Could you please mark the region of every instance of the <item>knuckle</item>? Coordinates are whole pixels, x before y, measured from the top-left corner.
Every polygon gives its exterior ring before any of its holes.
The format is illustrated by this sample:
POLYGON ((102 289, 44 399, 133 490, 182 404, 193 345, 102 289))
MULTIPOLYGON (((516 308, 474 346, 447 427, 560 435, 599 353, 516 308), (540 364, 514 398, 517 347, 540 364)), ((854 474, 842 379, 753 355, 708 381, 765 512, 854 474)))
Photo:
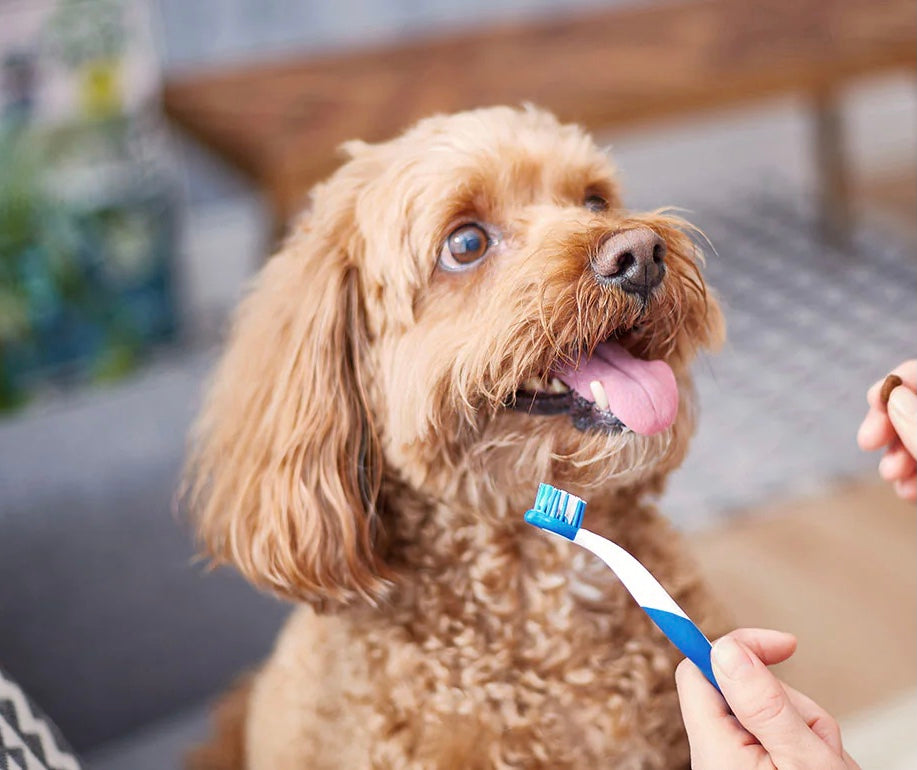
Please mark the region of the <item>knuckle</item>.
POLYGON ((780 687, 769 687, 764 692, 760 693, 757 699, 749 705, 744 714, 744 720, 755 725, 765 725, 782 718, 787 706, 787 697, 780 687))
POLYGON ((812 731, 824 739, 829 740, 839 745, 841 742, 841 731, 839 725, 832 717, 825 715, 818 718, 812 726, 812 731))

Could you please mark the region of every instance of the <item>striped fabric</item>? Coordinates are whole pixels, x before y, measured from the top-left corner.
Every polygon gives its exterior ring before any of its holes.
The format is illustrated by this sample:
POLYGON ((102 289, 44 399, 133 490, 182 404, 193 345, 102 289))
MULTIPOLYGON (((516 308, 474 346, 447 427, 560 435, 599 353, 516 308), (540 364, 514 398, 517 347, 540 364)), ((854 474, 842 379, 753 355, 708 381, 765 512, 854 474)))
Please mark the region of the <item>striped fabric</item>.
POLYGON ((18 686, 4 671, 0 668, 0 770, 80 770, 80 764, 53 723, 32 703, 18 686))

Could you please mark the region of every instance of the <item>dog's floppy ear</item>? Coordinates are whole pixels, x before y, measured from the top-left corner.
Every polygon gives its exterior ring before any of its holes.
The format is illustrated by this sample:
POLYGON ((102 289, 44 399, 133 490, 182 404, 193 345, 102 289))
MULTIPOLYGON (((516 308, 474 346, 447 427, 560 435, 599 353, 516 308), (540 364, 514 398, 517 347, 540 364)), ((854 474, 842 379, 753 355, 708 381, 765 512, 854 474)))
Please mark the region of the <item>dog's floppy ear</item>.
POLYGON ((377 502, 381 476, 381 452, 368 407, 365 386, 366 329, 356 266, 346 251, 353 246, 352 225, 327 224, 322 232, 307 221, 263 270, 236 313, 228 347, 219 366, 194 433, 186 475, 186 500, 206 552, 218 563, 234 563, 252 583, 284 596, 312 601, 375 599, 387 585, 386 573, 376 550, 377 502))

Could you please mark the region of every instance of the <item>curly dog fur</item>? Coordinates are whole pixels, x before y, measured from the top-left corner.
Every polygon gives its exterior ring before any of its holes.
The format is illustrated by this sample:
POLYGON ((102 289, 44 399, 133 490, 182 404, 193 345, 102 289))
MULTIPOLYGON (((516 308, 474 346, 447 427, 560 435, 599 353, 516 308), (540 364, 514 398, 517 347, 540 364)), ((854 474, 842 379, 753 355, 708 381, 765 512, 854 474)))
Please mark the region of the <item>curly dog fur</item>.
POLYGON ((217 563, 232 563, 255 585, 298 603, 276 645, 222 733, 230 748, 209 751, 210 764, 264 770, 315 768, 686 768, 688 756, 672 678, 678 657, 608 570, 577 549, 521 522, 539 481, 548 481, 589 499, 588 527, 619 542, 650 568, 683 606, 712 633, 719 630, 717 612, 676 536, 649 502, 684 456, 695 420, 689 366, 699 348, 715 346, 722 336, 721 313, 702 279, 690 225, 664 212, 635 214, 623 210, 610 161, 583 131, 539 110, 498 107, 428 118, 387 144, 346 143, 347 162, 312 193, 312 205, 243 301, 195 432, 189 465, 187 499, 205 550, 217 563), (666 360, 676 375, 682 401, 674 425, 655 436, 575 428, 568 415, 541 416, 506 407, 523 381, 584 355, 612 336, 639 358, 666 360), (597 281, 589 262, 609 232, 648 226, 664 239, 668 250, 666 278, 646 301, 597 281), (444 270, 436 261, 447 235, 464 222, 479 222, 496 236, 486 258, 468 270, 444 270), (608 202, 601 211, 583 205, 591 196, 608 202))

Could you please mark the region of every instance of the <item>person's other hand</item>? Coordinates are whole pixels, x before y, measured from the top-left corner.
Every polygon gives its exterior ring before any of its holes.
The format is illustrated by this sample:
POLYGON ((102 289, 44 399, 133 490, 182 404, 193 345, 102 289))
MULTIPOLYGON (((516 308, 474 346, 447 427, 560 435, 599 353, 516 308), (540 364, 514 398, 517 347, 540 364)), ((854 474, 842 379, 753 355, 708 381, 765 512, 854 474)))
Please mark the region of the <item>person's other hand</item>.
POLYGON ((796 649, 796 640, 792 635, 764 629, 739 629, 718 640, 713 647, 712 664, 715 677, 722 691, 722 696, 714 689, 695 665, 686 658, 676 669, 676 680, 682 713, 690 745, 692 770, 814 770, 859 770, 859 766, 844 752, 838 723, 810 698, 782 683, 766 667, 788 659, 796 649))
POLYGON ((909 360, 899 365, 891 373, 899 376, 904 383, 892 390, 887 407, 880 402, 880 393, 884 378, 873 384, 866 393, 869 409, 858 430, 857 440, 861 450, 872 451, 885 447, 886 451, 879 464, 878 470, 881 477, 892 483, 899 498, 914 502, 917 498, 917 397, 917 360, 909 360))

